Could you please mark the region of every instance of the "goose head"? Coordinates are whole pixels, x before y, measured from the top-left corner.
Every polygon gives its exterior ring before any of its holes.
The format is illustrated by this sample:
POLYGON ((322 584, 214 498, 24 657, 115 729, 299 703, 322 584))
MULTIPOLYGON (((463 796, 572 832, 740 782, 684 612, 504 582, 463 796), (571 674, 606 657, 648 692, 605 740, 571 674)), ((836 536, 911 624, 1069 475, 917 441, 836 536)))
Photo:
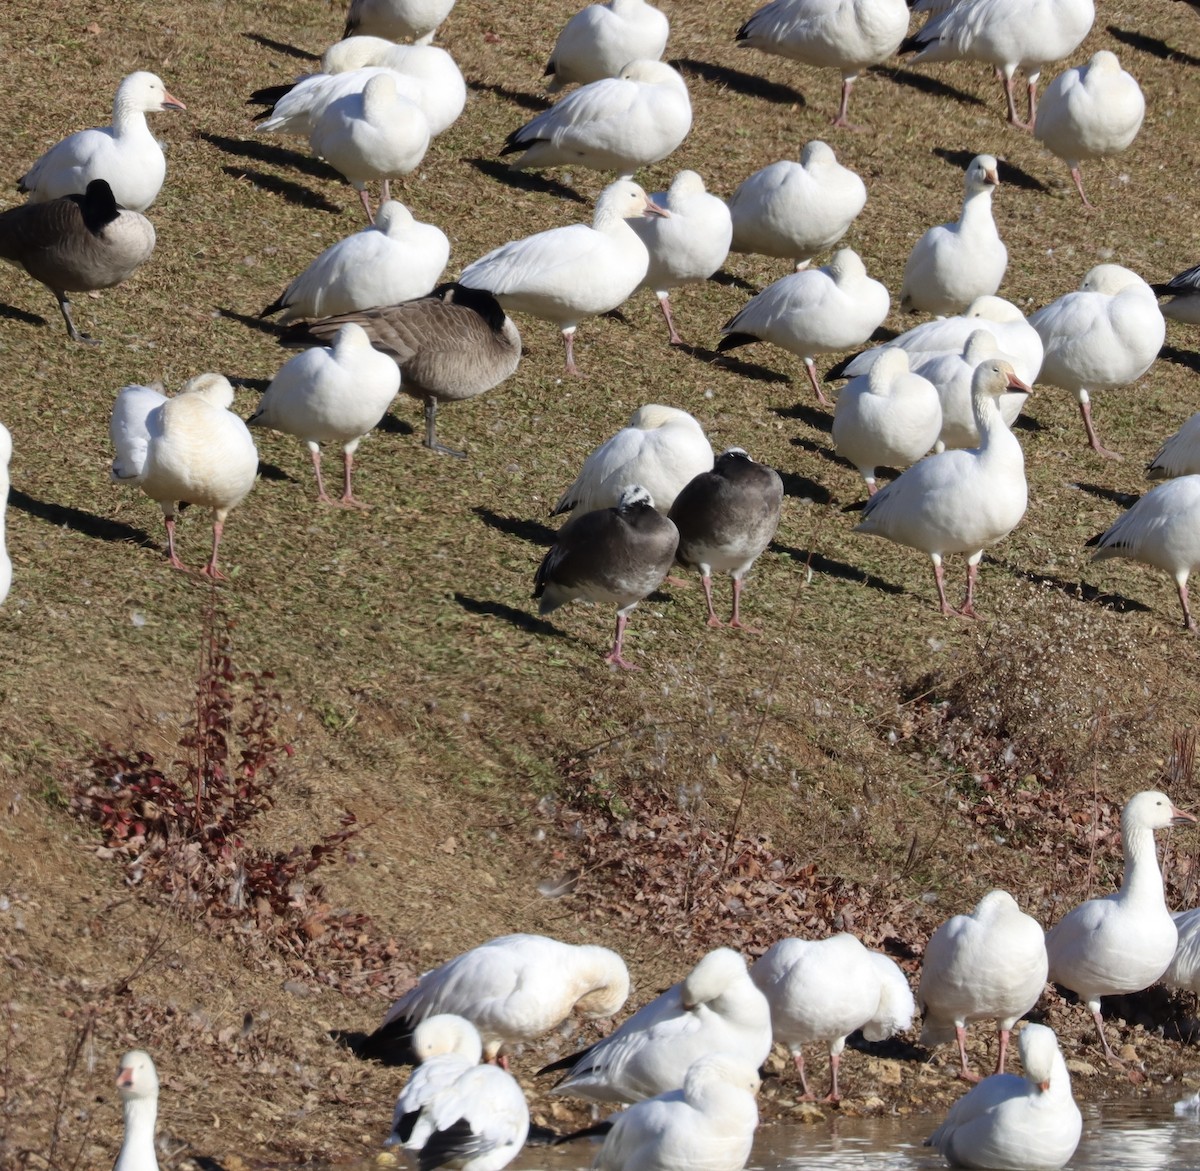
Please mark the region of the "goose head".
POLYGON ((672 67, 661 60, 639 59, 627 63, 622 69, 619 75, 620 79, 651 85, 664 85, 687 95, 687 87, 682 75, 672 67))
POLYGON ((340 41, 328 48, 322 58, 322 72, 329 74, 334 74, 377 65, 388 55, 388 51, 394 47, 396 43, 377 37, 356 35, 340 41))
POLYGON ((1005 299, 992 295, 982 295, 971 302, 964 314, 968 318, 977 318, 997 322, 1012 322, 1024 319, 1024 315, 1018 307, 1005 299))
POLYGON ((973 368, 977 366, 988 358, 997 357, 1000 352, 994 335, 986 329, 977 329, 967 336, 962 355, 965 362, 973 368))
POLYGON ((650 493, 644 486, 637 484, 623 486, 620 494, 617 507, 618 511, 625 512, 635 508, 644 507, 653 508, 653 499, 650 493))
POLYGON ((824 266, 824 271, 840 286, 861 282, 867 275, 865 266, 857 253, 852 248, 843 248, 835 252, 828 265, 824 266))
POLYGON ((461 1056, 473 1064, 478 1064, 483 1054, 483 1045, 476 1027, 463 1017, 451 1014, 438 1014, 423 1019, 414 1030, 412 1040, 413 1051, 419 1064, 433 1057, 452 1053, 461 1056))
POLYGON ((633 412, 629 421, 629 426, 641 430, 654 430, 670 424, 685 422, 689 420, 695 422, 690 414, 678 408, 653 403, 643 405, 633 412))
POLYGON ((1142 827, 1157 829, 1173 825, 1191 824, 1196 822, 1196 817, 1175 807, 1167 795, 1159 791, 1150 790, 1139 793, 1127 801, 1122 811, 1121 823, 1123 833, 1130 829, 1142 827))
POLYGON ((156 1099, 160 1090, 155 1065, 149 1054, 141 1050, 133 1050, 124 1054, 120 1061, 116 1082, 119 1094, 123 1101, 156 1099))
POLYGON ((224 375, 210 372, 198 375, 187 381, 177 395, 195 395, 216 406, 228 409, 233 405, 234 393, 232 385, 224 375))
POLYGON ((734 984, 748 977, 745 961, 739 953, 729 948, 719 948, 710 952, 700 960, 684 980, 681 987, 682 1004, 685 1010, 690 1011, 700 1005, 710 1002, 723 994, 734 984))
POLYGON ((641 186, 631 180, 620 179, 605 188, 599 195, 595 207, 593 226, 599 227, 616 219, 633 219, 641 216, 669 218, 670 214, 666 209, 655 204, 641 186))
POLYGON ((116 94, 115 105, 119 108, 140 110, 144 112, 155 112, 169 109, 182 111, 187 109, 184 103, 174 97, 167 91, 164 82, 156 75, 146 71, 139 71, 129 75, 122 80, 116 94))
POLYGON ((888 346, 882 349, 867 374, 868 385, 874 393, 885 393, 894 380, 910 372, 910 361, 908 352, 899 346, 888 346))
POLYGON ((1145 283, 1139 275, 1131 270, 1120 265, 1112 264, 1102 264, 1093 267, 1085 276, 1080 285, 1080 291, 1091 292, 1114 296, 1131 286, 1145 283))
POLYGON ((837 165, 836 155, 832 148, 822 140, 812 140, 803 147, 800 156, 800 164, 806 171, 823 170, 837 165))
POLYGON ((989 358, 975 367, 972 377, 972 393, 981 392, 996 399, 1011 390, 1031 393, 1031 388, 1018 377, 1010 363, 1002 358, 989 358))
POLYGON ((995 157, 990 155, 979 155, 973 158, 966 171, 964 182, 965 192, 968 196, 992 189, 999 186, 998 163, 995 157))
POLYGON ((697 172, 690 170, 682 170, 675 175, 668 189, 668 201, 678 198, 706 194, 706 189, 703 179, 697 172))
POLYGON ((1094 73, 1098 75, 1105 74, 1118 74, 1122 72, 1122 68, 1116 54, 1108 50, 1098 50, 1089 60, 1083 70, 1085 79, 1094 73))
POLYGON ((410 228, 416 221, 410 210, 402 203, 396 200, 388 200, 383 203, 376 213, 373 229, 387 235, 410 228))
POLYGON ((685 1076, 683 1089, 685 1097, 694 1098, 702 1087, 714 1083, 722 1083, 757 1094, 761 1086, 761 1079, 757 1069, 745 1060, 730 1052, 714 1052, 699 1058, 690 1065, 685 1076))
POLYGON ((1041 1093, 1050 1090, 1052 1078, 1061 1059, 1056 1036, 1051 1028, 1030 1022, 1024 1026, 1019 1038, 1019 1047, 1022 1065, 1028 1080, 1036 1085, 1041 1093))
POLYGON ((630 982, 627 966, 618 954, 607 948, 590 945, 581 948, 579 954, 595 984, 593 990, 578 1000, 575 1006, 581 1015, 590 1019, 608 1018, 618 1012, 629 996, 630 982))

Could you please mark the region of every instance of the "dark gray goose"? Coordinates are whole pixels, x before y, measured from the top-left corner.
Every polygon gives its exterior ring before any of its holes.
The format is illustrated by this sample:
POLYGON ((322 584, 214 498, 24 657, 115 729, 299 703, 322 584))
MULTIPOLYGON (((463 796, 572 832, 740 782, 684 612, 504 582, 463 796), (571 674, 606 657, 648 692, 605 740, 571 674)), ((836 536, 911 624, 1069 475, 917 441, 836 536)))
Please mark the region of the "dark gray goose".
POLYGON ((291 328, 283 337, 284 344, 320 342, 328 345, 346 322, 358 323, 367 333, 374 348, 393 357, 402 372, 401 391, 425 402, 426 446, 435 451, 460 457, 465 454, 439 444, 435 435, 438 403, 470 399, 493 388, 513 373, 521 356, 521 340, 516 328, 491 293, 450 283, 438 287, 429 296, 400 304, 334 316, 291 328))
POLYGON ((45 202, 23 204, 0 213, 0 257, 23 269, 55 295, 72 341, 92 341, 77 330, 71 316, 68 292, 86 292, 114 286, 123 281, 151 256, 155 245, 155 231, 149 220, 138 212, 118 208, 109 185, 104 179, 93 179, 83 195, 69 195, 45 202))
POLYGON ((708 611, 708 626, 722 626, 713 607, 711 577, 713 572, 729 572, 733 579, 733 607, 729 626, 742 627, 739 608, 742 579, 773 538, 780 519, 783 490, 782 481, 776 470, 752 460, 742 448, 729 448, 715 462, 713 470, 696 475, 677 496, 668 514, 680 533, 676 562, 701 573, 708 611))
POLYGON ((636 669, 622 657, 623 637, 630 611, 663 581, 673 562, 679 537, 674 523, 655 510, 650 493, 639 484, 624 487, 617 507, 591 511, 572 518, 559 532, 557 540, 538 568, 533 596, 540 599, 539 613, 545 615, 575 599, 618 605, 614 644, 605 661, 626 669, 636 669))

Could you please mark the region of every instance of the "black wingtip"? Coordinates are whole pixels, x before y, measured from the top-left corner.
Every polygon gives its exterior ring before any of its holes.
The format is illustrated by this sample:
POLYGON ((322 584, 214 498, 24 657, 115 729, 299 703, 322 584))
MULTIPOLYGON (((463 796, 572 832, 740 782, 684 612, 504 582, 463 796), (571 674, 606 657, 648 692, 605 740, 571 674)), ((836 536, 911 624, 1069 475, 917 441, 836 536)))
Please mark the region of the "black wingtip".
POLYGON ((412 1065, 417 1064, 415 1052, 412 1047, 413 1025, 406 1018, 397 1018, 383 1025, 351 1046, 355 1056, 364 1059, 375 1060, 387 1066, 412 1065))
POLYGON ((726 335, 721 338, 717 345, 717 353, 723 353, 742 346, 758 342, 762 339, 750 334, 734 332, 726 335))
POLYGON ((850 377, 846 372, 847 367, 859 357, 863 351, 849 356, 836 363, 824 376, 825 381, 844 379, 850 377))
POLYGON ((446 1128, 434 1131, 420 1151, 418 1157, 419 1171, 435 1171, 435 1169, 461 1160, 464 1154, 475 1153, 479 1150, 479 1140, 467 1119, 459 1119, 446 1128))
POLYGON ((1090 547, 1092 548, 1099 547, 1105 535, 1106 530, 1091 537, 1085 543, 1085 547, 1090 547))
POLYGON ((904 38, 897 50, 897 55, 902 55, 916 53, 926 46, 918 39, 918 33, 904 38))
MULTIPOLYGON (((281 84, 279 85, 263 87, 251 93, 245 104, 272 107, 294 88, 292 84, 281 84)), ((256 114, 256 118, 264 118, 268 116, 268 112, 256 114)))
POLYGON ((280 297, 260 311, 257 315, 260 318, 266 318, 271 316, 285 308, 284 294, 280 297))
POLYGON ((547 62, 543 72, 543 76, 551 76, 556 72, 556 68, 553 59, 552 59, 547 62))

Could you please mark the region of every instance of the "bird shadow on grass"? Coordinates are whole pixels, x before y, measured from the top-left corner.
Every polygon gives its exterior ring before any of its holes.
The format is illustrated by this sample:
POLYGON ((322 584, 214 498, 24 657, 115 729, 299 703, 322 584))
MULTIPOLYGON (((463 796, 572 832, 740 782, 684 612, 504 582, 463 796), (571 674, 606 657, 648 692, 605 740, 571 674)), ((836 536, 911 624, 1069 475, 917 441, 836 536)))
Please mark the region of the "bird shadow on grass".
POLYGON ((678 58, 670 61, 670 65, 680 71, 698 76, 705 81, 723 85, 737 93, 758 98, 777 104, 793 104, 803 107, 807 105, 806 99, 802 93, 788 85, 774 82, 760 76, 708 62, 690 58, 678 58))
POLYGON ((1132 507, 1140 497, 1136 494, 1121 492, 1105 486, 1093 483, 1076 481, 1073 486, 1088 495, 1101 500, 1116 504, 1125 510, 1132 507))
POLYGON ((314 178, 342 181, 342 177, 333 167, 311 155, 263 141, 214 134, 200 130, 199 137, 212 146, 226 154, 255 161, 297 170, 314 178))
POLYGON ((260 394, 264 394, 270 383, 270 379, 255 377, 247 377, 231 376, 229 379, 235 390, 242 389, 260 394))
POLYGON ((300 184, 259 171, 235 166, 222 167, 223 172, 236 180, 246 180, 259 187, 281 197, 291 204, 313 210, 322 211, 338 215, 342 214, 343 209, 331 203, 318 193, 300 184))
POLYGON ((12 489, 9 495, 9 505, 37 519, 43 520, 57 527, 64 527, 94 539, 117 543, 132 543, 144 548, 158 549, 160 544, 142 529, 69 506, 37 499, 20 490, 12 489))
POLYGON ((476 157, 466 160, 470 165, 483 174, 506 186, 526 191, 546 194, 584 204, 590 202, 571 187, 538 174, 514 170, 503 162, 476 157))
POLYGON ((281 342, 285 332, 285 328, 274 322, 254 316, 246 315, 225 307, 217 306, 216 311, 221 317, 235 321, 255 331, 275 338, 281 342))
POLYGON ((558 531, 542 523, 528 518, 504 516, 482 506, 475 506, 472 510, 486 525, 501 532, 538 546, 547 547, 554 544, 558 537, 558 531))
POLYGON ((4 303, 0 303, 0 318, 15 321, 34 326, 48 326, 50 321, 46 318, 4 303))
POLYGON ((707 279, 721 286, 741 289, 755 295, 760 291, 757 286, 737 275, 721 268, 707 279))
POLYGON ((553 625, 532 613, 492 600, 482 600, 473 598, 460 592, 455 592, 454 598, 462 608, 475 615, 500 618, 512 625, 529 633, 546 636, 550 636, 573 642, 577 640, 561 631, 553 625))
POLYGON ((813 572, 866 586, 893 595, 905 595, 908 591, 903 587, 853 566, 824 556, 818 553, 781 544, 773 541, 769 547, 770 551, 787 556, 797 563, 809 565, 813 572))
MULTIPOLYGON (((1052 194, 1051 189, 1022 169, 1004 160, 998 160, 999 177, 1002 184, 1042 194, 1052 194)), ((934 155, 964 172, 978 152, 937 147, 931 151, 934 155)))
POLYGON ((985 555, 984 564, 993 564, 1004 569, 1014 576, 1031 584, 1054 589, 1066 597, 1118 613, 1136 612, 1151 613, 1153 607, 1119 594, 1112 593, 1080 580, 1065 579, 1049 574, 1033 572, 985 555))
POLYGON ((983 107, 987 107, 987 102, 978 96, 956 88, 928 75, 905 70, 891 70, 877 65, 869 71, 889 78, 897 84, 937 98, 954 100, 960 103, 983 107))
POLYGON ((543 95, 516 90, 498 84, 469 79, 467 83, 469 89, 489 93, 508 101, 522 108, 538 112, 545 111, 553 105, 553 100, 543 95))
POLYGON ((301 60, 320 62, 321 56, 293 45, 275 40, 254 32, 243 32, 243 37, 275 52, 301 60))
POLYGON ((389 411, 383 417, 374 429, 385 433, 409 436, 415 434, 415 429, 412 424, 398 418, 389 411))
POLYGON ((742 359, 730 356, 729 352, 720 352, 693 345, 686 345, 679 348, 692 357, 717 366, 732 373, 765 383, 787 383, 791 381, 787 375, 760 364, 746 361, 742 359))
POLYGON ((778 473, 783 483, 784 492, 785 496, 808 501, 815 504, 829 504, 832 500, 831 494, 827 488, 816 481, 796 473, 780 470, 778 473))
POLYGON ((1116 40, 1137 50, 1165 61, 1170 61, 1195 67, 1200 65, 1200 58, 1180 50, 1174 49, 1163 40, 1134 31, 1122 29, 1110 24, 1106 29, 1116 40))
POLYGON ((815 430, 831 434, 832 426, 832 413, 817 406, 811 406, 800 401, 790 406, 774 406, 769 409, 780 418, 799 420, 815 430))
POLYGON ((885 1060, 917 1062, 927 1063, 929 1055, 929 1051, 898 1036, 890 1037, 883 1041, 871 1042, 866 1040, 861 1030, 857 1030, 847 1038, 846 1044, 848 1048, 885 1060))
POLYGON ((1180 365, 1200 373, 1200 353, 1193 351, 1184 350, 1174 346, 1164 345, 1159 352, 1159 357, 1173 364, 1180 365))
POLYGON ((857 470, 854 464, 840 455, 832 448, 826 445, 805 437, 794 437, 791 441, 792 445, 826 462, 853 472, 857 470))
POLYGON ((356 1057, 373 1060, 378 1065, 393 1068, 410 1065, 411 1061, 399 1050, 395 1055, 386 1050, 379 1052, 373 1051, 365 1053, 366 1043, 371 1034, 353 1030, 331 1029, 327 1034, 337 1047, 348 1051, 356 1057))

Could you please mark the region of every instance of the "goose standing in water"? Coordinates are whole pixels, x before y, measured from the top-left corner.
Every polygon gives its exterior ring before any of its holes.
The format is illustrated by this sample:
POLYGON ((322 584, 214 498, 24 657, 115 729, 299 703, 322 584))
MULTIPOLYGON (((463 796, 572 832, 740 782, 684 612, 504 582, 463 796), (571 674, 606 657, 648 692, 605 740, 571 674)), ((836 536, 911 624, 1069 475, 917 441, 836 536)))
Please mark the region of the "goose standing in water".
POLYGON ((545 69, 548 91, 552 93, 574 83, 584 84, 618 75, 627 63, 637 60, 660 60, 664 52, 669 34, 667 16, 644 0, 606 0, 606 3, 591 3, 570 18, 559 34, 545 69))
POLYGON ((124 1053, 120 1062, 116 1083, 123 1104, 124 1124, 124 1139, 112 1171, 159 1171, 155 1150, 155 1131, 159 1085, 155 1067, 150 1055, 140 1049, 124 1053))

